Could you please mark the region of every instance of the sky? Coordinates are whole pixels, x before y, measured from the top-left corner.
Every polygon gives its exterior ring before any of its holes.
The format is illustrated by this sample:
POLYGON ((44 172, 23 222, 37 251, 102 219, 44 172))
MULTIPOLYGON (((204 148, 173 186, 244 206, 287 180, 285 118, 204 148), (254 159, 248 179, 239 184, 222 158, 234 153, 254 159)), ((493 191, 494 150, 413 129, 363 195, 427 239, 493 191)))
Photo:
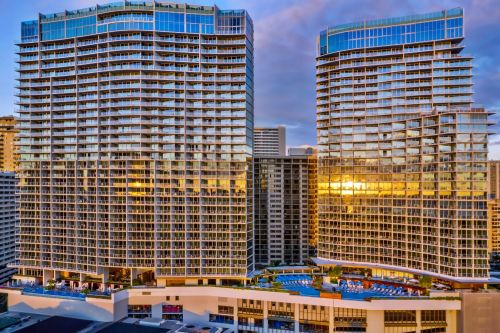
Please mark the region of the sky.
MULTIPOLYGON (((491 127, 492 132, 500 132, 500 56, 500 0, 215 0, 190 0, 190 4, 216 5, 223 9, 247 9, 254 21, 255 75, 255 122, 257 126, 285 125, 287 129, 287 146, 316 145, 315 110, 315 72, 316 38, 320 31, 329 26, 370 19, 417 14, 463 6, 465 13, 465 53, 474 56, 474 100, 477 105, 486 107, 489 111, 499 113, 492 116, 490 120, 499 124, 491 127)), ((37 18, 38 13, 51 13, 93 6, 97 3, 114 2, 110 0, 0 0, 3 11, 0 15, 0 100, 0 115, 12 114, 15 109, 15 41, 20 39, 20 22, 37 18)), ((500 135, 490 135, 490 159, 500 159, 500 135)))

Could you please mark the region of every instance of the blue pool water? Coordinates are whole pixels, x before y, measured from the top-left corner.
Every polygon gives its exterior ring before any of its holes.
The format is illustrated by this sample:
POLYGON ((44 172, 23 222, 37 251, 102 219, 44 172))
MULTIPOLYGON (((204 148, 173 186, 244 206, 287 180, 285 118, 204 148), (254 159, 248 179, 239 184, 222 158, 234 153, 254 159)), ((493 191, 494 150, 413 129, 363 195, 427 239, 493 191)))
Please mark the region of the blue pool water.
POLYGON ((51 296, 58 297, 66 298, 70 298, 85 299, 85 295, 81 293, 73 291, 50 290, 45 290, 43 287, 27 287, 23 288, 23 293, 26 294, 35 294, 51 296))
POLYGON ((342 299, 355 300, 363 300, 366 298, 370 297, 374 297, 384 295, 380 293, 375 291, 370 291, 366 290, 364 291, 341 291, 342 297, 342 299))
POLYGON ((275 281, 281 283, 284 289, 291 291, 296 292, 303 296, 319 297, 320 291, 316 289, 311 286, 313 279, 307 275, 301 274, 299 275, 278 275, 275 279, 275 281))
POLYGON ((290 291, 294 291, 299 293, 302 296, 319 297, 320 295, 320 291, 310 286, 284 286, 282 287, 290 291))

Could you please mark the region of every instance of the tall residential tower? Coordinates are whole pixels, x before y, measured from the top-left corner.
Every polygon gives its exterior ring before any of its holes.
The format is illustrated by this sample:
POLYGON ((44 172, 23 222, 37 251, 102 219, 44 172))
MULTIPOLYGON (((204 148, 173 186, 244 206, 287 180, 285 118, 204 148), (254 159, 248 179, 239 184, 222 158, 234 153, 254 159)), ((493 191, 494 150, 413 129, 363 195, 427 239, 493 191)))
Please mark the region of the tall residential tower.
POLYGON ((427 14, 360 22, 332 27, 320 33, 318 41, 317 74, 318 196, 319 233, 318 254, 320 262, 432 275, 462 282, 481 281, 488 279, 487 224, 487 113, 482 109, 472 109, 472 58, 462 52, 464 35, 463 10, 459 8, 427 14))
POLYGON ((251 189, 250 160, 252 153, 253 108, 253 22, 245 10, 222 10, 216 7, 144 1, 124 1, 88 8, 39 16, 37 20, 22 23, 19 47, 20 183, 20 240, 17 264, 23 275, 43 276, 44 281, 52 278, 72 276, 113 281, 138 280, 143 283, 156 278, 158 284, 181 283, 190 277, 192 283, 206 283, 203 278, 219 283, 225 279, 243 279, 253 268, 251 189))

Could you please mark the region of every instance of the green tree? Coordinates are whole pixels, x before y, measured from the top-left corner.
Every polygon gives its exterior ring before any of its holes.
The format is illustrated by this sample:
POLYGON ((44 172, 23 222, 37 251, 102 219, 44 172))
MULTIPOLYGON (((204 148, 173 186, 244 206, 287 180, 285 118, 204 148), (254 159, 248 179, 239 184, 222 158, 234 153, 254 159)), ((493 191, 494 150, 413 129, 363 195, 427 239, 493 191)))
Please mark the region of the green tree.
POLYGON ((429 276, 422 276, 421 278, 420 276, 419 283, 420 287, 429 289, 430 288, 432 287, 432 278, 429 276))
POLYGON ((337 266, 333 267, 330 267, 329 272, 328 270, 327 275, 328 277, 337 279, 341 277, 342 273, 342 266, 337 266))

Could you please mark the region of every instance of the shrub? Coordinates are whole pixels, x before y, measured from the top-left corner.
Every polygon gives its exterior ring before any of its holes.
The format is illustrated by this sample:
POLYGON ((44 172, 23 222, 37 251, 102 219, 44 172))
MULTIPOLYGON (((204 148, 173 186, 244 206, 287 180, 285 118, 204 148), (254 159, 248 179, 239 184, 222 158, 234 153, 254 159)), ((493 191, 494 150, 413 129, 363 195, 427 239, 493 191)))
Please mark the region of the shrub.
POLYGON ((55 285, 56 281, 52 279, 49 279, 47 282, 46 290, 53 290, 55 289, 55 285))

